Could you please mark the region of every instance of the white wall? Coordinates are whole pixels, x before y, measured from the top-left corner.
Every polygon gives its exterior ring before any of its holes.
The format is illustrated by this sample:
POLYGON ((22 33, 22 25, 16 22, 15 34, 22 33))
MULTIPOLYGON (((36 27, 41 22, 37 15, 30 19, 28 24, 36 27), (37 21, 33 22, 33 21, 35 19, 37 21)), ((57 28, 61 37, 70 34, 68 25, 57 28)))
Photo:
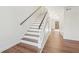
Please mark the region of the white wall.
POLYGON ((4 6, 6 7, 0 7, 0 52, 1 52, 10 47, 19 42, 20 40, 21 35, 24 34, 27 28, 27 26, 25 25, 29 23, 28 22, 27 20, 26 24, 23 24, 21 27, 20 24, 24 19, 25 19, 36 9, 38 8, 36 7, 32 7, 34 6, 28 7, 30 6, 24 7, 23 6, 21 7, 16 6, 18 7, 8 7, 4 6), (24 32, 24 30, 25 30, 25 31, 24 32))
POLYGON ((77 40, 79 41, 79 26, 78 28, 79 22, 79 7, 75 6, 76 7, 71 6, 73 7, 62 6, 64 7, 60 6, 47 6, 46 8, 48 9, 51 20, 50 21, 53 28, 54 28, 54 21, 59 20, 60 22, 60 31, 64 38, 64 39, 77 40), (72 10, 66 11, 67 7, 68 9, 72 8, 70 9, 72 10))
POLYGON ((62 6, 49 6, 45 7, 47 8, 50 16, 50 20, 51 24, 50 24, 53 29, 55 28, 55 21, 57 21, 57 19, 60 23, 60 31, 62 29, 62 25, 64 17, 64 7, 62 6))
POLYGON ((66 8, 64 9, 65 11, 64 18, 65 16, 63 26, 62 32, 63 31, 64 38, 67 39, 74 40, 78 40, 79 42, 79 7, 64 7, 66 8), (71 10, 66 11, 68 10, 66 10, 67 8, 70 9, 71 8, 71 10))

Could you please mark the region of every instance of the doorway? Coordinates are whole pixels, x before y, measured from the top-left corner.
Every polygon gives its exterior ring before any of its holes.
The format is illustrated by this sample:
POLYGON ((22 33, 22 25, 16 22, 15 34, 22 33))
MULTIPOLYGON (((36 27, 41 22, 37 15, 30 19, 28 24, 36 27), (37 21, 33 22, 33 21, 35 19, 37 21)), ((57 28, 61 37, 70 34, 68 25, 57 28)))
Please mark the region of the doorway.
POLYGON ((55 29, 59 29, 59 21, 55 21, 55 29))

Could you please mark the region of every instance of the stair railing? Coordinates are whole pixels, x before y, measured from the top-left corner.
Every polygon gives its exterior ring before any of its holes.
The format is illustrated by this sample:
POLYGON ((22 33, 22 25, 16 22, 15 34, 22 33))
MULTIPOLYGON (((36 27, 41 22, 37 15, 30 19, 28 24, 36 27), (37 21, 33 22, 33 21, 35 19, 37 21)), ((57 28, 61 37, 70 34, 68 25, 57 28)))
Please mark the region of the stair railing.
POLYGON ((47 12, 45 12, 45 14, 39 26, 39 30, 40 29, 46 16, 47 14, 47 12))
POLYGON ((40 47, 42 49, 45 43, 44 41, 47 39, 45 38, 47 34, 45 33, 46 29, 46 26, 50 25, 47 23, 49 23, 48 18, 48 14, 47 16, 48 12, 46 11, 42 20, 39 26, 39 29, 43 29, 42 30, 40 34, 40 38, 38 42, 39 49, 40 47))
POLYGON ((19 24, 22 25, 34 14, 41 8, 41 6, 39 7, 31 14, 24 20, 19 24))

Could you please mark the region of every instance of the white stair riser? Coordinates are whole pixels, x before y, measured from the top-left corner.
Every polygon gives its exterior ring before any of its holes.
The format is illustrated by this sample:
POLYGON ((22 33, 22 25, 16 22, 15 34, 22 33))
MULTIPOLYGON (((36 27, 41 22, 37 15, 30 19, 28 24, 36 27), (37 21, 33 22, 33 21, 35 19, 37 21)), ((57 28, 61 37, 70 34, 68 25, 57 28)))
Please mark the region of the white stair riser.
POLYGON ((31 24, 33 25, 29 25, 32 26, 39 26, 41 24, 31 24))
POLYGON ((39 31, 40 33, 41 29, 29 29, 27 30, 35 31, 39 31))
POLYGON ((38 28, 40 26, 35 26, 32 25, 28 27, 37 27, 38 28))
POLYGON ((35 40, 39 40, 39 37, 28 36, 24 36, 24 38, 34 39, 35 40))
POLYGON ((21 42, 27 44, 32 45, 38 47, 38 44, 36 43, 23 40, 21 40, 21 42))
POLYGON ((41 30, 38 30, 30 29, 26 31, 33 32, 35 33, 35 30, 37 32, 41 32, 41 30))
POLYGON ((34 32, 28 32, 25 34, 31 34, 34 35, 32 34, 36 35, 40 35, 40 33, 34 32))

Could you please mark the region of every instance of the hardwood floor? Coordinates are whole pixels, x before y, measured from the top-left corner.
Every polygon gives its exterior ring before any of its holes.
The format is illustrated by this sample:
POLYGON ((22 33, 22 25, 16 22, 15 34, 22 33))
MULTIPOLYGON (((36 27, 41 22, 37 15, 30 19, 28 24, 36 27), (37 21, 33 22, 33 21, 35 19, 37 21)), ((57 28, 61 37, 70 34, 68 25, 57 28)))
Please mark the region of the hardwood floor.
POLYGON ((43 53, 50 53, 57 52, 61 52, 61 50, 63 46, 63 38, 59 31, 52 31, 49 37, 43 50, 43 53))
POLYGON ((27 44, 21 43, 18 44, 2 52, 3 53, 37 53, 39 49, 38 48, 27 44))
MULTIPOLYGON (((70 40, 64 39, 66 40, 63 40, 63 36, 61 35, 59 31, 52 31, 51 34, 50 34, 48 39, 46 43, 42 52, 43 53, 79 53, 79 41, 70 40)), ((33 47, 33 46, 21 43, 17 44, 16 46, 12 47, 9 49, 8 49, 2 53, 37 53, 39 49, 37 47, 33 47)))
POLYGON ((59 31, 53 31, 52 33, 51 31, 50 37, 49 35, 48 41, 47 41, 45 46, 43 50, 43 53, 79 53, 79 41, 70 40, 64 39, 63 38, 59 31))
POLYGON ((66 52, 73 53, 79 53, 79 41, 69 40, 65 39, 64 42, 64 46, 62 50, 62 52, 66 52))

